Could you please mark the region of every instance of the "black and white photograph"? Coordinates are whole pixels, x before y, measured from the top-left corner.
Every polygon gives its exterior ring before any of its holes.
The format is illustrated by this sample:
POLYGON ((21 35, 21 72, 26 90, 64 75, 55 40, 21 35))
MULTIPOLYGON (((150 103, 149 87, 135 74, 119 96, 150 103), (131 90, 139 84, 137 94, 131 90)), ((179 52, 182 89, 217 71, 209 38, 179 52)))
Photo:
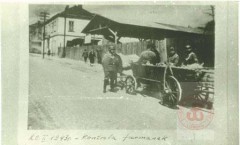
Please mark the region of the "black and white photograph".
POLYGON ((193 130, 212 128, 211 121, 214 114, 214 89, 215 19, 215 7, 211 5, 80 5, 51 5, 29 4, 29 81, 28 130, 81 129, 99 129, 105 130, 114 129, 118 130, 169 129, 175 129, 180 126, 193 130))
POLYGON ((2 144, 7 145, 137 145, 234 145, 239 144, 239 57, 239 42, 238 38, 239 22, 239 3, 226 1, 219 2, 201 1, 117 1, 65 1, 67 0, 28 2, 0 3, 0 20, 1 96, 1 108, 2 144))

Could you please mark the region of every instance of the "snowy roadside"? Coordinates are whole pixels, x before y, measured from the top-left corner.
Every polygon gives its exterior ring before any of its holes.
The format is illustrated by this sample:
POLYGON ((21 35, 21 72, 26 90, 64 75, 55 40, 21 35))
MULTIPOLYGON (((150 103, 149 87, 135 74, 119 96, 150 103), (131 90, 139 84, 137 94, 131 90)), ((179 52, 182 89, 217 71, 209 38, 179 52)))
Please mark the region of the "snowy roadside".
MULTIPOLYGON (((68 65, 70 67, 74 69, 79 69, 83 70, 83 69, 87 71, 87 70, 92 72, 103 73, 103 69, 101 64, 96 63, 95 62, 93 66, 90 66, 89 60, 86 64, 85 62, 81 60, 77 60, 66 58, 61 58, 54 56, 49 56, 51 57, 45 56, 45 58, 44 59, 53 61, 57 63, 60 63, 64 65, 68 65)), ((122 59, 123 63, 123 67, 130 66, 130 61, 134 61, 138 59, 138 57, 134 55, 124 56, 126 55, 119 54, 122 59)), ((130 70, 125 70, 123 73, 127 75, 132 75, 132 71, 130 70)), ((31 56, 36 57, 42 57, 42 55, 38 54, 30 53, 31 56)))
MULTIPOLYGON (((64 65, 69 65, 70 67, 77 68, 79 67, 89 70, 96 72, 102 71, 102 65, 100 64, 95 63, 92 67, 91 67, 89 62, 86 63, 81 60, 75 60, 67 58, 60 58, 56 56, 52 56, 48 57, 47 54, 44 59, 53 61, 57 63, 60 63, 64 65)), ((30 53, 31 56, 36 57, 42 57, 42 55, 38 54, 36 54, 30 53)))

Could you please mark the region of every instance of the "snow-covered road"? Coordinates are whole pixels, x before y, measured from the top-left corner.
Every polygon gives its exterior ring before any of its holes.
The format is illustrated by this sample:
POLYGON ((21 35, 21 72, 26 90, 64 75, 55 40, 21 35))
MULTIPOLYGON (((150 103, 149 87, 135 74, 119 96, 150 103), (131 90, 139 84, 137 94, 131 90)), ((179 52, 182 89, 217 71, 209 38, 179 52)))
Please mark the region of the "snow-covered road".
POLYGON ((133 129, 177 129, 177 111, 166 107, 159 104, 159 100, 157 98, 146 96, 145 97, 139 94, 135 95, 128 95, 123 90, 113 93, 112 92, 102 93, 103 74, 102 67, 98 65, 91 67, 83 62, 66 59, 54 58, 48 58, 42 59, 40 55, 36 55, 30 54, 29 91, 29 113, 28 121, 29 129, 133 129))

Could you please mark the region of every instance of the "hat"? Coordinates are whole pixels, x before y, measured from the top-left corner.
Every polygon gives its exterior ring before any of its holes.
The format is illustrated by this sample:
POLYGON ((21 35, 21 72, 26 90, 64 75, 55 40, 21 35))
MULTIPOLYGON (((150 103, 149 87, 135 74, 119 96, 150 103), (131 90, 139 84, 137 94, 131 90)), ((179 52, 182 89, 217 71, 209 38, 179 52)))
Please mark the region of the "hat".
POLYGON ((171 46, 169 50, 172 51, 174 51, 175 50, 173 46, 171 46))

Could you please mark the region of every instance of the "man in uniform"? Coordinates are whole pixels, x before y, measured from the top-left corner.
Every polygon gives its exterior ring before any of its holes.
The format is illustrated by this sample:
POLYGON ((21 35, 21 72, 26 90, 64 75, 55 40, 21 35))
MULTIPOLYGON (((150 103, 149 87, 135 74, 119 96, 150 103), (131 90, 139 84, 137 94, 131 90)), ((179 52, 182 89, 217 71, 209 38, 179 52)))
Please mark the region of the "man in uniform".
POLYGON ((186 47, 185 47, 187 52, 187 56, 186 57, 184 60, 183 64, 186 65, 190 65, 196 63, 198 63, 198 59, 196 55, 192 50, 191 46, 190 45, 186 45, 186 47))
POLYGON ((87 50, 85 48, 82 55, 82 57, 84 57, 85 64, 87 62, 88 54, 87 50))
POLYGON ((121 73, 122 71, 122 62, 120 56, 116 54, 116 50, 113 45, 109 47, 109 52, 104 55, 102 62, 104 73, 104 81, 103 92, 106 93, 106 88, 110 79, 110 91, 114 91, 114 88, 117 82, 117 73, 121 73))
POLYGON ((170 64, 176 66, 178 65, 179 61, 179 56, 175 51, 174 47, 170 47, 169 56, 169 58, 168 59, 170 64))

